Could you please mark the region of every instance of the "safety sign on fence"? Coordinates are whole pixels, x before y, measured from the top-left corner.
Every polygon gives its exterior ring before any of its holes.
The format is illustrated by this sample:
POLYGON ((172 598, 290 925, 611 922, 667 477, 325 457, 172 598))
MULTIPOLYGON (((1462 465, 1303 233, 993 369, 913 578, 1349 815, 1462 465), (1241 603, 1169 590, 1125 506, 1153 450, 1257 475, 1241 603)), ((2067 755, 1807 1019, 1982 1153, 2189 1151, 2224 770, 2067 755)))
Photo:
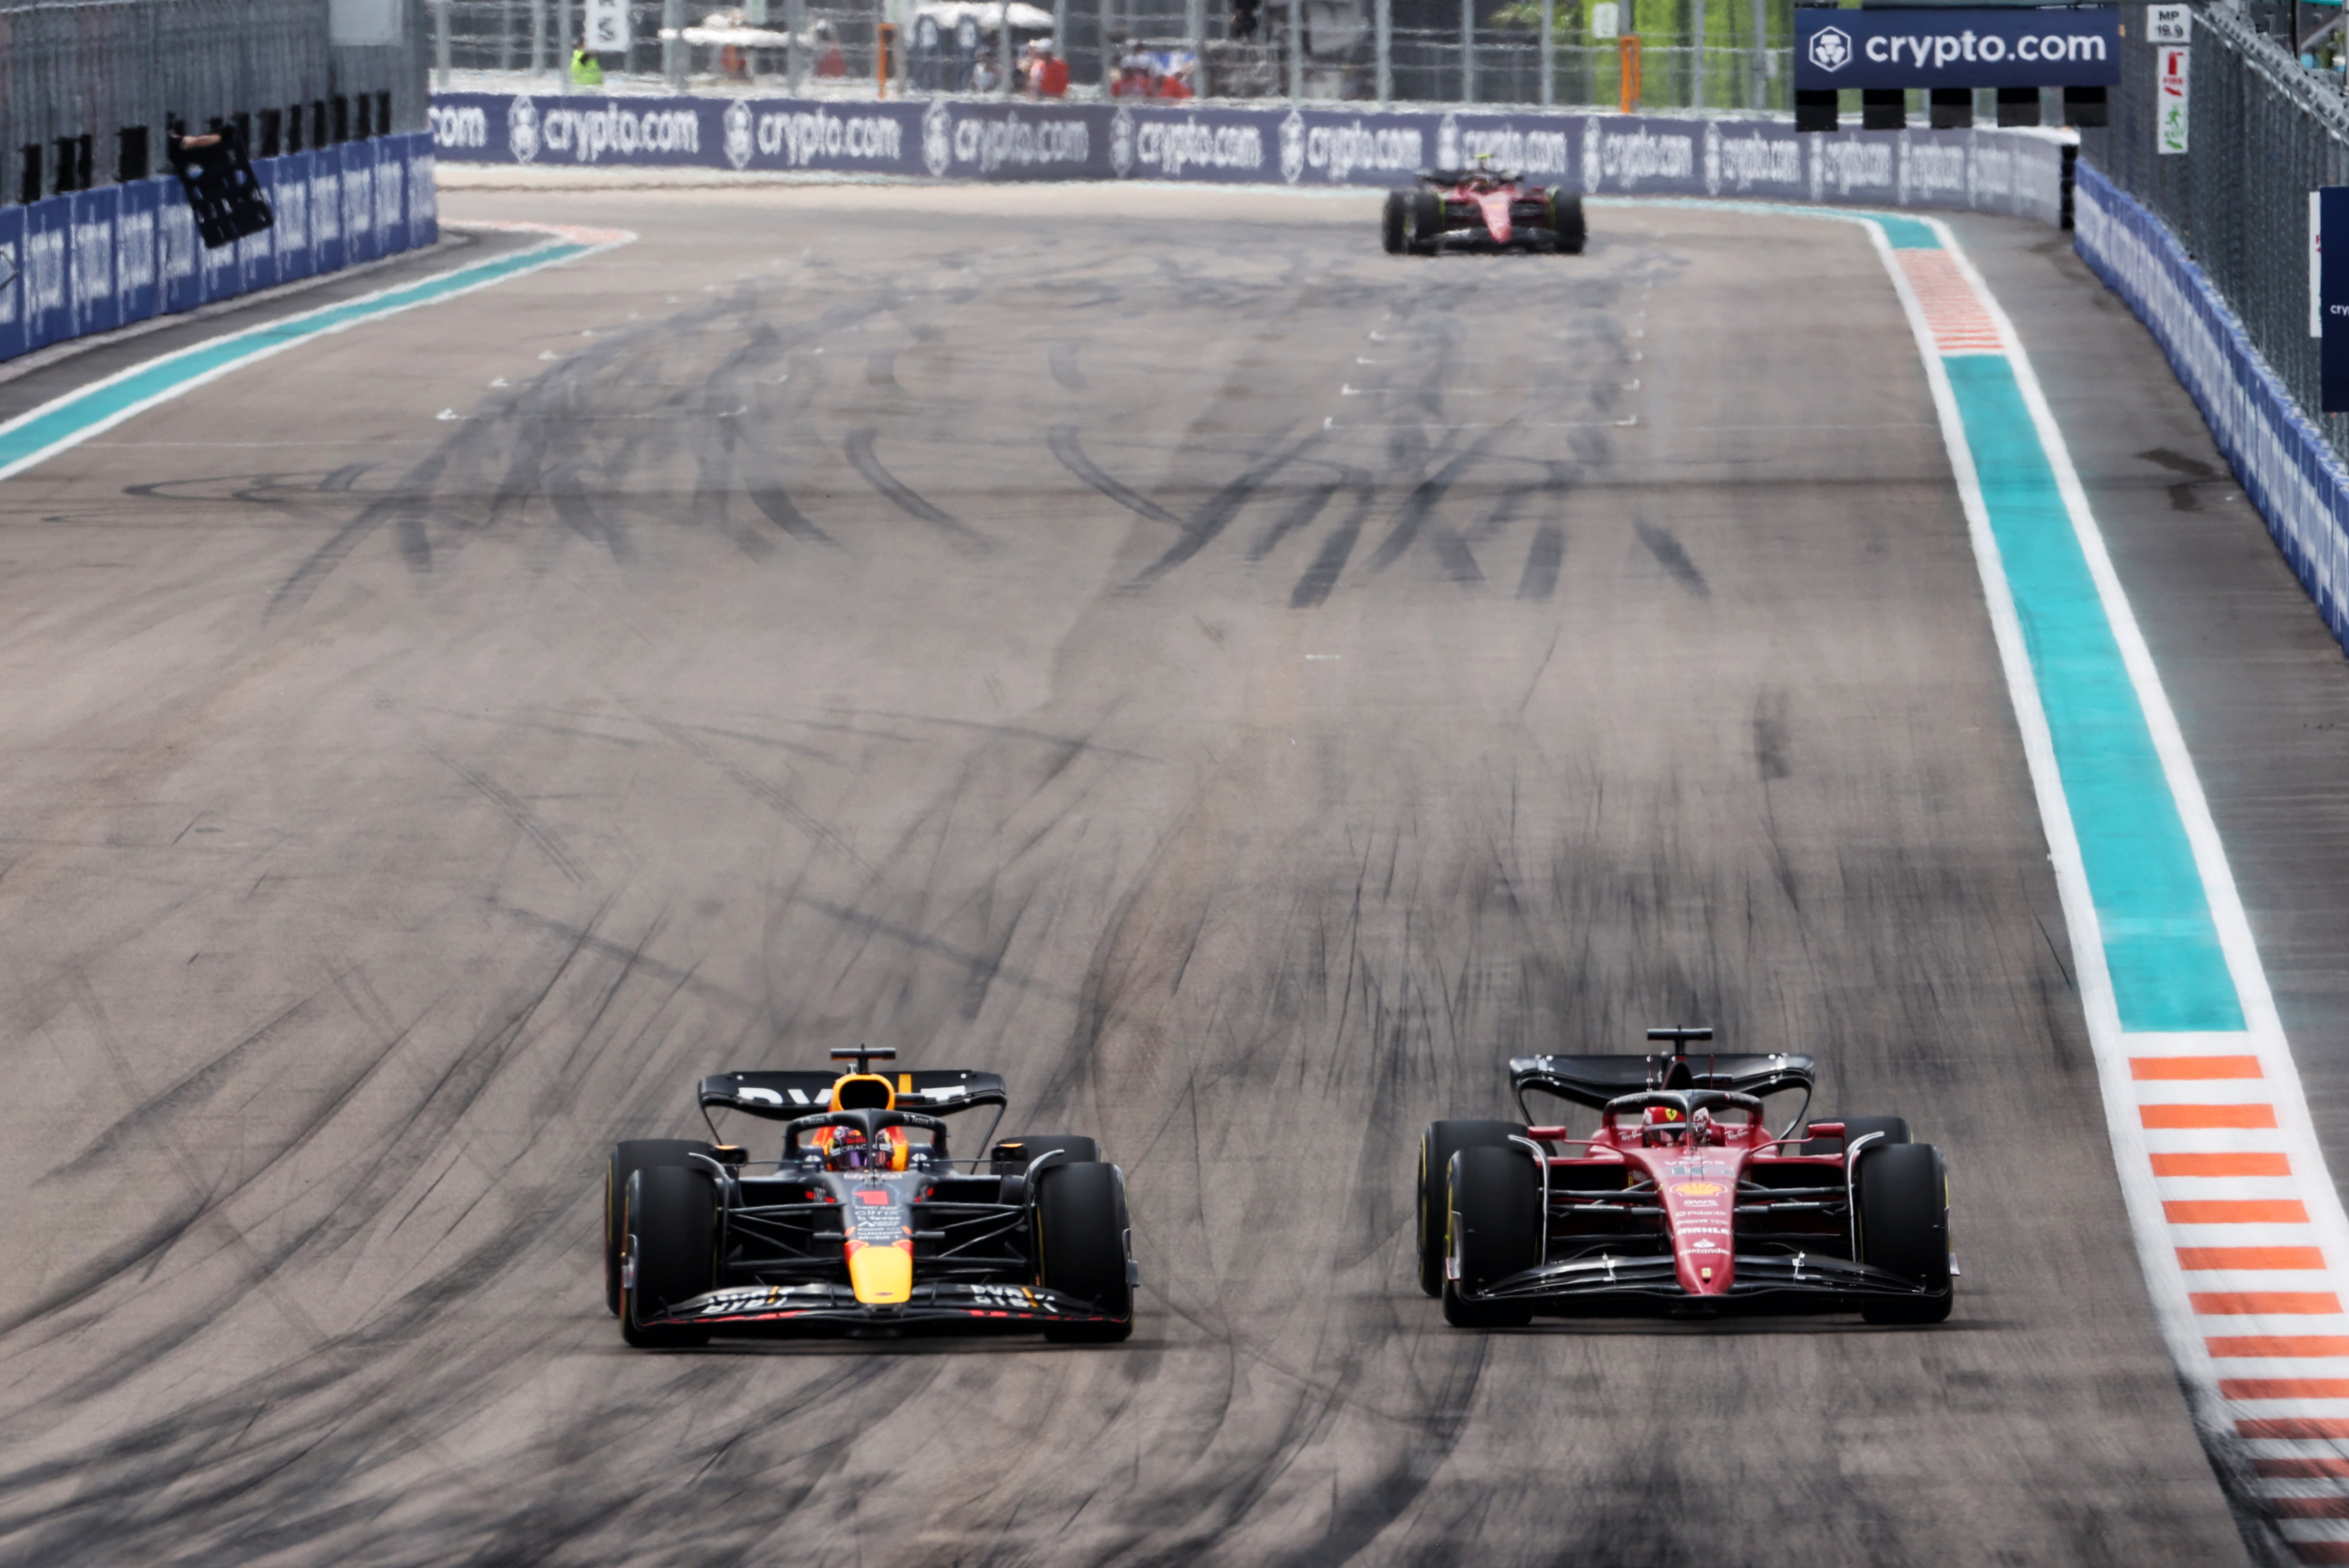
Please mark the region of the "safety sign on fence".
POLYGON ((2157 151, 2160 154, 2183 154, 2189 151, 2190 47, 2185 44, 2165 44, 2155 47, 2157 106, 2156 121, 2157 151))

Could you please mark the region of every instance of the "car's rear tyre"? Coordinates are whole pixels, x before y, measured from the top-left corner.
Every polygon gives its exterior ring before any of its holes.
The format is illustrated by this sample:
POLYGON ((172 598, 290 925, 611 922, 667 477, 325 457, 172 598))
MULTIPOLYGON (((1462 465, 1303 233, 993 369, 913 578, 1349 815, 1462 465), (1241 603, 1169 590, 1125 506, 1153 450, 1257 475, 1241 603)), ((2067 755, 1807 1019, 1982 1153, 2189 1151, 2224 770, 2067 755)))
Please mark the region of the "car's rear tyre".
POLYGON ((1866 1321, 1882 1324, 1929 1324, 1945 1321, 1953 1303, 1945 1167, 1938 1150, 1931 1145, 1908 1143, 1862 1149, 1855 1181, 1859 1261, 1917 1282, 1926 1293, 1919 1297, 1870 1299, 1862 1305, 1866 1321))
POLYGON ((1419 1155, 1417 1235, 1420 1285, 1425 1294, 1439 1297, 1444 1292, 1448 1207, 1446 1183, 1453 1156, 1470 1147, 1510 1148, 1510 1137, 1526 1135, 1525 1125, 1497 1120, 1454 1119, 1433 1122, 1423 1134, 1419 1155))
POLYGON ((1387 254, 1399 254, 1403 252, 1407 239, 1408 212, 1404 192, 1392 190, 1386 196, 1382 211, 1381 234, 1383 247, 1387 254))
POLYGON ((717 1197, 712 1180, 696 1170, 665 1166, 637 1170, 626 1190, 626 1246, 634 1249, 634 1280, 624 1293, 622 1327, 627 1344, 641 1348, 673 1348, 707 1345, 710 1336, 709 1329, 644 1324, 665 1306, 707 1293, 713 1286, 717 1197))
POLYGON ((664 1167, 693 1168, 687 1156, 692 1153, 714 1156, 714 1145, 688 1139, 634 1139, 616 1143, 608 1154, 605 1183, 605 1272, 607 1309, 616 1317, 622 1312, 622 1250, 625 1232, 625 1200, 628 1181, 638 1170, 664 1167))
POLYGON ((1133 1291, 1129 1281, 1130 1226, 1120 1174, 1114 1166, 1095 1162, 1052 1165, 1040 1173, 1035 1210, 1040 1283, 1050 1290, 1092 1303, 1094 1309, 1115 1322, 1047 1324, 1045 1338, 1057 1343, 1118 1342, 1130 1336, 1133 1325, 1133 1291))
POLYGON ((1911 1141, 1910 1127, 1902 1116, 1863 1116, 1843 1117, 1845 1132, 1841 1137, 1809 1138, 1801 1147, 1804 1154, 1840 1155, 1874 1133, 1884 1135, 1867 1147, 1905 1145, 1911 1141))
POLYGON ((1095 1139, 1077 1135, 1024 1135, 1019 1137, 998 1140, 990 1152, 996 1175, 1023 1175, 1031 1163, 1048 1152, 1060 1151, 1064 1157, 1047 1170, 1061 1166, 1099 1162, 1101 1155, 1095 1139))
POLYGON ((1457 1327, 1519 1326, 1532 1321, 1531 1304, 1516 1302, 1490 1303, 1471 1301, 1462 1292, 1480 1290, 1535 1265, 1539 1258, 1541 1216, 1539 1181, 1528 1154, 1513 1147, 1464 1147, 1452 1158, 1447 1170, 1447 1223, 1450 1247, 1460 1260, 1460 1279, 1444 1281, 1442 1296, 1446 1322, 1457 1327))
POLYGON ((1587 234, 1581 198, 1553 192, 1550 196, 1549 225, 1556 237, 1557 254, 1579 254, 1585 248, 1587 234))
POLYGON ((1431 255, 1437 253, 1444 228, 1444 207, 1442 199, 1433 192, 1420 190, 1411 193, 1409 209, 1410 223, 1409 248, 1414 254, 1431 255))

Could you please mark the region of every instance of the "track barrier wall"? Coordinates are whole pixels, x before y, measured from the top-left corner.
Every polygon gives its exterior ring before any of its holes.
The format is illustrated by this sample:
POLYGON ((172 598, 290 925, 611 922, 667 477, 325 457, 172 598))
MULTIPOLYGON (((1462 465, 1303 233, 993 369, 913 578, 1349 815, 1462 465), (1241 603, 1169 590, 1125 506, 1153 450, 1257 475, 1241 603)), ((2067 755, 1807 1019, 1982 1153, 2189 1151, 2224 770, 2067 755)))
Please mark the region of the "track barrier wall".
POLYGON ((175 177, 138 181, 0 208, 0 362, 71 337, 104 331, 431 244, 439 238, 430 134, 412 131, 253 161, 275 216, 274 227, 215 250, 201 245, 184 193, 175 177))
POLYGON ((1359 112, 1299 107, 1160 109, 1122 104, 1051 104, 940 98, 854 103, 787 99, 440 93, 429 110, 438 157, 454 162, 858 172, 929 178, 1149 180, 1369 187, 1405 187, 1423 167, 1457 167, 1487 151, 1501 164, 1583 194, 1654 194, 1984 211, 2061 223, 2066 176, 2064 139, 2034 131, 1981 130, 1795 134, 1790 121, 1456 109, 1359 112))
POLYGON ((2343 590, 2349 582, 2349 471, 2258 350, 2236 314, 2165 223, 2089 164, 2077 168, 2075 244, 2079 254, 2148 327, 2200 410, 2219 446, 2335 639, 2349 648, 2349 607, 2343 590))

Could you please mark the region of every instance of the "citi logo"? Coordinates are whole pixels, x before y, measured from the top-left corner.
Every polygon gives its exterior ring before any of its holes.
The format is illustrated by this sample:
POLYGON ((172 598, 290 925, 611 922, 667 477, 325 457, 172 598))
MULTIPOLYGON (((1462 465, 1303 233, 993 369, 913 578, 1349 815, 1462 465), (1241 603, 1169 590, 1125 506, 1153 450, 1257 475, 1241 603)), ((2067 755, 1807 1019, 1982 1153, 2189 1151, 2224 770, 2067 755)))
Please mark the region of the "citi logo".
POLYGON ((1851 60, 1853 55, 1852 43, 1850 36, 1838 27, 1830 26, 1820 29, 1811 38, 1807 51, 1811 63, 1821 70, 1834 72, 1851 60))

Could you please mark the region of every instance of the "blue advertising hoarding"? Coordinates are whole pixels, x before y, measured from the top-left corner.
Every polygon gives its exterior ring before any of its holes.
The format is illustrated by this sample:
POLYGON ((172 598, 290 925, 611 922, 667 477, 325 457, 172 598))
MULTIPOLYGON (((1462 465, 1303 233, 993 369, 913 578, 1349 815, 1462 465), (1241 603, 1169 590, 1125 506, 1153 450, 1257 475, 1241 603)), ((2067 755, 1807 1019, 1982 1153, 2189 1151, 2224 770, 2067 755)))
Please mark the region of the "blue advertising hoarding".
POLYGON ((583 98, 447 92, 433 99, 430 136, 440 156, 455 162, 857 171, 933 178, 1123 180, 1388 188, 1409 186, 1423 167, 1459 167, 1483 153, 1540 182, 1581 193, 1733 196, 1996 212, 2060 221, 2063 148, 2033 133, 1996 130, 1799 134, 1787 120, 1675 118, 1525 111, 1395 111, 1281 106, 1246 109, 935 99, 852 103, 781 99, 583 98))
POLYGON ((0 360, 12 358, 25 351, 26 291, 23 264, 24 207, 0 207, 0 360))
POLYGON ((76 336, 113 329, 122 325, 118 279, 116 223, 119 202, 118 187, 105 186, 64 197, 67 204, 71 334, 76 336))
POLYGON ((160 309, 160 230, 157 217, 163 190, 159 181, 142 180, 118 186, 115 267, 119 322, 126 325, 155 316, 160 309))
POLYGON ((26 324, 25 347, 29 351, 72 335, 69 269, 70 198, 54 197, 24 206, 23 285, 26 324))
POLYGON ((1808 7, 1795 8, 1795 84, 1796 90, 2115 86, 2120 81, 2120 9, 2108 5, 2055 8, 1846 10, 1808 7))

